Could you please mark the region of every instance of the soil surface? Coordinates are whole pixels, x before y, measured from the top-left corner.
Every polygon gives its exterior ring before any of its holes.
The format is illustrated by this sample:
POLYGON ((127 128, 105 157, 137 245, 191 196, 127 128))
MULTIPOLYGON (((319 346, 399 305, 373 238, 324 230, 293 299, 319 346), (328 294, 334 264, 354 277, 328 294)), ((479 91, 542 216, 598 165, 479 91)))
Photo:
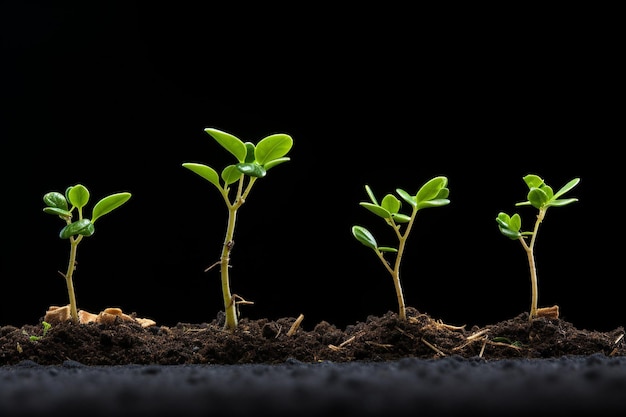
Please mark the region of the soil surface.
POLYGON ((69 321, 54 323, 44 334, 43 317, 40 323, 18 327, 8 325, 0 328, 0 365, 14 365, 24 361, 32 361, 40 365, 60 365, 67 361, 74 361, 86 365, 109 365, 266 364, 278 364, 293 360, 307 363, 364 361, 369 362, 391 361, 406 358, 436 359, 446 357, 481 358, 485 360, 551 358, 574 356, 602 355, 607 357, 626 356, 626 345, 623 326, 607 332, 579 329, 571 323, 558 318, 540 317, 530 321, 527 313, 492 325, 468 328, 449 325, 409 307, 407 311, 407 320, 400 320, 396 313, 390 312, 382 316, 373 316, 342 329, 324 321, 316 324, 312 330, 303 329, 296 317, 283 318, 276 320, 262 319, 256 320, 240 319, 238 328, 233 331, 224 329, 222 313, 210 323, 180 323, 173 327, 141 324, 134 313, 129 315, 133 320, 116 319, 106 323, 73 324, 69 321))

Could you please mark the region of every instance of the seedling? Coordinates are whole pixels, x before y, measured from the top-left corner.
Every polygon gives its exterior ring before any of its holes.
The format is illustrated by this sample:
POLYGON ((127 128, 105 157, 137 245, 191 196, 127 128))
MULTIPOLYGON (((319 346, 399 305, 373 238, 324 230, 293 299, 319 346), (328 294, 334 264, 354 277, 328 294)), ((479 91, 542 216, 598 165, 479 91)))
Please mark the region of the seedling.
POLYGON ((44 337, 45 337, 48 331, 51 327, 51 326, 52 325, 45 321, 42 321, 42 325, 43 327, 41 336, 37 336, 33 335, 29 336, 29 340, 33 342, 35 342, 40 340, 44 337))
POLYGON ((530 173, 523 178, 529 189, 526 201, 516 203, 516 206, 526 206, 530 205, 539 210, 535 223, 533 231, 520 231, 521 227, 521 216, 515 213, 511 216, 504 212, 500 212, 496 219, 500 232, 505 236, 513 240, 519 240, 527 255, 530 270, 531 288, 531 306, 529 315, 529 319, 532 320, 537 316, 541 309, 538 309, 538 287, 537 274, 534 254, 534 250, 539 226, 544 219, 547 211, 549 207, 561 207, 572 203, 579 200, 575 198, 561 199, 559 198, 579 184, 580 178, 575 178, 570 181, 558 191, 554 193, 552 188, 545 183, 543 179, 538 176, 530 173), (525 240, 530 236, 530 244, 525 240))
POLYGON ((66 188, 65 195, 58 192, 49 192, 42 197, 46 207, 42 210, 46 213, 59 216, 66 224, 59 233, 60 239, 68 239, 70 243, 70 253, 67 271, 65 274, 59 273, 65 278, 69 297, 71 320, 75 323, 79 322, 78 312, 73 282, 73 276, 76 266, 77 247, 83 238, 91 236, 95 233, 94 225, 99 218, 124 204, 131 196, 129 192, 116 193, 103 198, 96 203, 93 208, 91 218, 84 217, 83 210, 89 201, 90 194, 87 188, 80 184, 66 188), (79 216, 77 220, 73 218, 75 213, 79 216))
POLYGON ((238 210, 245 202, 253 186, 258 179, 264 177, 269 169, 277 165, 290 160, 286 155, 292 147, 293 141, 289 135, 283 134, 274 134, 261 139, 256 145, 250 142, 244 142, 232 135, 223 131, 206 127, 205 131, 225 149, 236 158, 237 163, 225 167, 221 173, 221 181, 216 170, 206 165, 197 163, 183 163, 182 166, 190 170, 214 185, 220 193, 228 210, 228 220, 225 237, 220 260, 205 270, 207 271, 216 265, 220 265, 222 290, 225 309, 225 329, 234 330, 238 324, 238 303, 251 304, 239 296, 231 293, 229 276, 230 256, 234 243, 233 239, 238 210), (237 188, 231 200, 230 191, 233 184, 237 188))
POLYGON ((392 277, 396 292, 399 308, 399 318, 406 321, 406 309, 400 277, 400 266, 406 243, 418 211, 425 208, 445 206, 450 203, 448 199, 449 191, 447 187, 448 179, 442 175, 431 179, 422 186, 414 197, 402 189, 396 189, 397 194, 413 208, 410 215, 399 213, 403 203, 393 194, 387 194, 379 204, 370 187, 365 184, 365 189, 371 201, 359 203, 374 214, 384 219, 387 225, 393 228, 398 240, 398 247, 379 246, 376 240, 370 231, 364 227, 356 225, 352 227, 352 233, 357 240, 374 251, 392 277), (396 254, 393 266, 383 256, 387 252, 396 254), (406 226, 403 232, 401 229, 404 224, 406 226))

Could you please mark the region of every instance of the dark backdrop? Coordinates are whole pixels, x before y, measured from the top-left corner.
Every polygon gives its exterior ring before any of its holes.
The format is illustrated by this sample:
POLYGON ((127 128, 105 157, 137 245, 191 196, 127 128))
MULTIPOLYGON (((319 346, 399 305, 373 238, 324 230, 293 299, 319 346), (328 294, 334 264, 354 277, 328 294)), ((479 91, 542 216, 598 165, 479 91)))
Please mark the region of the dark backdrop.
MULTIPOLYGON (((134 195, 127 204, 98 221, 96 234, 80 243, 75 284, 79 308, 95 312, 112 305, 167 325, 212 320, 223 307, 218 271, 202 272, 219 257, 226 225, 226 208, 212 185, 181 167, 182 162, 202 162, 220 170, 232 160, 202 129, 215 126, 253 143, 272 133, 288 133, 295 139, 290 160, 259 181, 239 213, 231 273, 233 291, 256 304, 242 308, 243 316, 275 318, 305 314, 304 327, 326 320, 341 327, 398 308, 391 279, 373 253, 354 240, 349 230, 354 223, 368 226, 385 245, 395 241, 383 223, 357 204, 367 199, 363 185, 370 184, 379 197, 400 187, 414 193, 425 181, 438 174, 449 177, 450 206, 419 212, 401 270, 407 304, 451 324, 483 325, 514 316, 530 309, 529 267, 521 245, 500 235, 494 218, 501 211, 513 212, 527 194, 522 176, 536 172, 557 189, 576 176, 582 180, 570 195, 581 200, 567 207, 550 209, 539 233, 536 250, 541 306, 560 304, 562 316, 579 326, 607 331, 625 323, 621 290, 621 158, 618 144, 624 137, 617 102, 622 94, 611 26, 584 10, 513 17, 505 12, 498 18, 469 18, 463 9, 437 14, 379 9, 348 11, 241 10, 226 12, 198 6, 166 6, 128 2, 57 6, 5 1, 2 8, 2 242, 0 324, 36 323, 50 305, 67 304, 66 285, 57 272, 66 270, 69 243, 56 237, 63 222, 42 212, 42 194, 78 183, 88 186, 94 201, 114 192, 129 191, 134 195)), ((521 210, 525 230, 532 227, 535 210, 521 210)))

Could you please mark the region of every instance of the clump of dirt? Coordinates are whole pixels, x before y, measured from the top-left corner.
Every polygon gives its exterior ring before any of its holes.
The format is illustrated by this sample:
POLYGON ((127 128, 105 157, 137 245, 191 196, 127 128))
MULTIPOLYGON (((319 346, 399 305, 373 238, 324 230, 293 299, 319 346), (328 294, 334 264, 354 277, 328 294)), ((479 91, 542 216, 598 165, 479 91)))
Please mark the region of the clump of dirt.
POLYGON ((407 320, 401 320, 395 312, 389 312, 382 316, 370 316, 363 322, 359 322, 341 329, 325 321, 316 324, 312 330, 306 330, 298 325, 301 318, 289 317, 277 319, 240 319, 238 328, 233 331, 224 329, 224 317, 222 313, 210 323, 179 323, 173 327, 154 325, 146 326, 135 320, 124 320, 121 316, 110 322, 73 323, 69 321, 55 323, 43 334, 43 324, 0 327, 0 365, 12 365, 28 359, 42 365, 58 365, 69 359, 87 365, 172 364, 241 364, 254 363, 277 364, 293 359, 305 362, 389 361, 410 357, 430 359, 455 355, 468 358, 483 358, 487 360, 519 358, 548 358, 600 354, 608 356, 626 356, 626 346, 623 327, 607 332, 578 329, 571 323, 555 317, 539 317, 530 321, 527 313, 492 325, 468 328, 449 325, 409 307, 407 311, 407 320))

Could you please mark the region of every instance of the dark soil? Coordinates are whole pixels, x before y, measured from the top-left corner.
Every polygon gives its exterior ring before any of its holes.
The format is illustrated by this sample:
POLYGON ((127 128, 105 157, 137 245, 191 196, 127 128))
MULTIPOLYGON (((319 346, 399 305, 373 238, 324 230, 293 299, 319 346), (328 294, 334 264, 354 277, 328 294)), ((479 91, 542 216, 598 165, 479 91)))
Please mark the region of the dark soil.
POLYGON ((391 361, 406 358, 434 359, 447 357, 480 358, 487 360, 510 359, 556 358, 566 356, 585 356, 599 354, 607 357, 626 356, 626 345, 623 326, 608 332, 579 329, 563 319, 540 317, 530 321, 526 312, 511 319, 483 327, 459 327, 446 324, 412 308, 407 308, 407 321, 400 320, 396 313, 390 312, 381 317, 373 316, 342 329, 324 321, 307 330, 301 325, 295 326, 296 318, 250 320, 243 317, 234 331, 224 329, 222 315, 211 322, 198 324, 180 323, 173 327, 155 325, 144 327, 136 321, 117 320, 107 324, 74 324, 68 321, 53 324, 44 336, 42 323, 20 327, 6 326, 0 328, 0 365, 14 365, 24 361, 32 361, 41 365, 59 365, 67 361, 74 361, 86 365, 116 365, 141 364, 171 365, 194 364, 278 364, 293 360, 307 363, 364 361, 371 362, 391 361), (37 340, 31 340, 30 336, 42 336, 37 340))

